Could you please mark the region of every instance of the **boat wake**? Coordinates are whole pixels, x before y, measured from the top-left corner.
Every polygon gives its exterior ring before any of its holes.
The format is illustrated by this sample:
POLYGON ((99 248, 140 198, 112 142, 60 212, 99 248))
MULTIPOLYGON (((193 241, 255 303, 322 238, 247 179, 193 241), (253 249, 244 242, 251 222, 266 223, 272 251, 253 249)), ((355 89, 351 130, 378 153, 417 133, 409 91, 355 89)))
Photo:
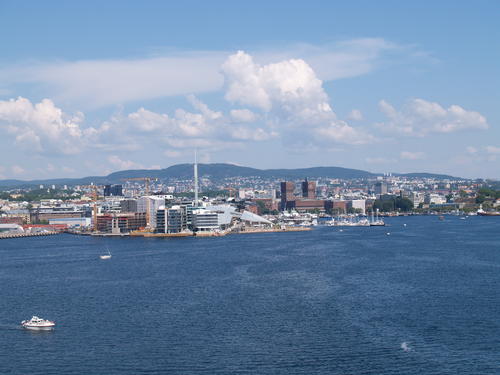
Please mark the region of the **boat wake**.
POLYGON ((20 330, 22 330, 22 327, 18 325, 12 324, 0 324, 0 331, 20 330))

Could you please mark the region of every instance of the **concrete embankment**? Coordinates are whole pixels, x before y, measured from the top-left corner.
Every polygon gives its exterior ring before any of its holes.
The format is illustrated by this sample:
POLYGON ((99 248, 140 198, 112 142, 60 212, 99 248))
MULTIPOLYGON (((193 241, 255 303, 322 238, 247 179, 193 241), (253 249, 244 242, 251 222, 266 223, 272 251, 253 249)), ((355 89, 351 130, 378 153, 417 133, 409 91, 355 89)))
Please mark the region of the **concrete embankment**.
POLYGON ((296 232, 309 231, 313 228, 309 227, 287 227, 283 228, 245 228, 244 230, 231 232, 237 234, 242 234, 263 233, 273 233, 292 232, 296 232))
POLYGON ((47 236, 60 234, 60 232, 52 231, 48 232, 44 232, 30 233, 0 233, 0 239, 20 238, 29 237, 34 237, 47 236))
POLYGON ((169 238, 188 237, 193 236, 193 233, 192 233, 186 232, 188 233, 147 233, 143 234, 143 237, 152 238, 169 238))
POLYGON ((218 237, 235 234, 273 233, 298 232, 310 231, 312 227, 296 227, 288 227, 272 228, 253 228, 249 227, 243 228, 236 228, 232 230, 218 231, 171 233, 159 233, 135 231, 128 233, 96 233, 67 231, 67 233, 78 235, 88 235, 102 237, 135 237, 158 238, 169 238, 192 237, 192 236, 199 237, 218 237))

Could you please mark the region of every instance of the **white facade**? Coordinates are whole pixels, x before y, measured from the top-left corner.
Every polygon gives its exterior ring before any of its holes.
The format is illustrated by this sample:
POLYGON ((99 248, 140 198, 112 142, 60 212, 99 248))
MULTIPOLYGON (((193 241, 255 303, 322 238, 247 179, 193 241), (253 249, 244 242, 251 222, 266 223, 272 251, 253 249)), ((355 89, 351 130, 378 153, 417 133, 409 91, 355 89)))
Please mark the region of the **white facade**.
POLYGON ((410 197, 409 198, 412 202, 415 208, 419 206, 419 204, 424 203, 425 194, 417 192, 412 192, 410 197))
POLYGON ((219 219, 218 212, 214 211, 202 209, 197 210, 193 211, 192 223, 194 231, 211 231, 215 230, 220 229, 219 219))
POLYGON ((271 225, 272 223, 268 220, 260 216, 247 211, 238 212, 235 206, 227 205, 210 205, 193 211, 193 226, 194 230, 205 231, 215 230, 219 229, 224 230, 229 228, 234 220, 240 221, 252 225, 271 225))
POLYGON ((446 202, 446 197, 442 195, 433 193, 429 194, 425 197, 425 203, 434 204, 445 204, 446 202))
POLYGON ((359 200, 354 200, 350 201, 351 203, 351 207, 356 210, 356 209, 361 210, 361 213, 364 214, 366 213, 366 200, 362 199, 357 199, 359 200))
POLYGON ((148 223, 151 228, 156 228, 156 214, 160 207, 165 206, 165 198, 161 196, 145 196, 137 199, 137 212, 144 212, 149 213, 149 221, 148 223), (149 205, 149 211, 147 210, 149 205))
POLYGON ((49 223, 50 225, 59 224, 63 224, 68 226, 69 227, 90 227, 91 223, 91 218, 58 218, 56 219, 49 219, 49 223))
POLYGON ((23 227, 17 224, 12 223, 9 223, 5 224, 0 224, 0 232, 24 232, 24 231, 23 227))

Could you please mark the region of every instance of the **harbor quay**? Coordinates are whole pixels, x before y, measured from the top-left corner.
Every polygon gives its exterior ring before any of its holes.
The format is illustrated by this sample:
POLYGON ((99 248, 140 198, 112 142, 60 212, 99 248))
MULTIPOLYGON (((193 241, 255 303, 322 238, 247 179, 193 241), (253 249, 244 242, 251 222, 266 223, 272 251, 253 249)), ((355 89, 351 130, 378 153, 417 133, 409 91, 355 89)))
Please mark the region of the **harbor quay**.
MULTIPOLYGON (((220 231, 212 231, 192 232, 190 231, 178 233, 159 233, 139 231, 128 233, 103 233, 95 232, 69 231, 64 231, 64 233, 75 235, 102 237, 134 237, 157 238, 172 238, 195 237, 220 237, 228 235, 237 234, 275 233, 298 232, 310 231, 313 227, 295 226, 283 226, 281 227, 264 227, 234 228, 230 230, 220 231)), ((62 232, 54 232, 54 234, 60 233, 62 232)))
POLYGON ((28 233, 20 232, 4 233, 0 233, 0 239, 25 238, 26 237, 38 237, 51 236, 56 235, 61 233, 62 232, 54 231, 47 231, 45 232, 28 233))

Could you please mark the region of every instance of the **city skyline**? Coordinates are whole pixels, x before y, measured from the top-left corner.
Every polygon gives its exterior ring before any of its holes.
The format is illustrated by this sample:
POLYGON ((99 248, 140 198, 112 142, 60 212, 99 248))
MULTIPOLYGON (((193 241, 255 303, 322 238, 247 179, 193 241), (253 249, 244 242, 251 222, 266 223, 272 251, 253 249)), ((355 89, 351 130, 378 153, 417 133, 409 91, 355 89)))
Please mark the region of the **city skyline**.
POLYGON ((125 169, 161 168, 193 161, 193 149, 198 148, 200 162, 230 163, 263 169, 335 166, 378 172, 418 172, 441 173, 470 178, 483 177, 500 178, 497 164, 500 153, 498 70, 499 53, 494 47, 500 38, 495 18, 500 6, 487 0, 464 5, 446 1, 435 4, 372 3, 359 0, 352 5, 315 2, 306 4, 281 2, 244 4, 191 2, 179 5, 150 2, 141 5, 131 2, 41 3, 27 2, 24 8, 8 0, 0 5, 0 24, 3 52, 0 62, 0 146, 1 150, 0 179, 14 178, 22 180, 99 175, 125 169))

